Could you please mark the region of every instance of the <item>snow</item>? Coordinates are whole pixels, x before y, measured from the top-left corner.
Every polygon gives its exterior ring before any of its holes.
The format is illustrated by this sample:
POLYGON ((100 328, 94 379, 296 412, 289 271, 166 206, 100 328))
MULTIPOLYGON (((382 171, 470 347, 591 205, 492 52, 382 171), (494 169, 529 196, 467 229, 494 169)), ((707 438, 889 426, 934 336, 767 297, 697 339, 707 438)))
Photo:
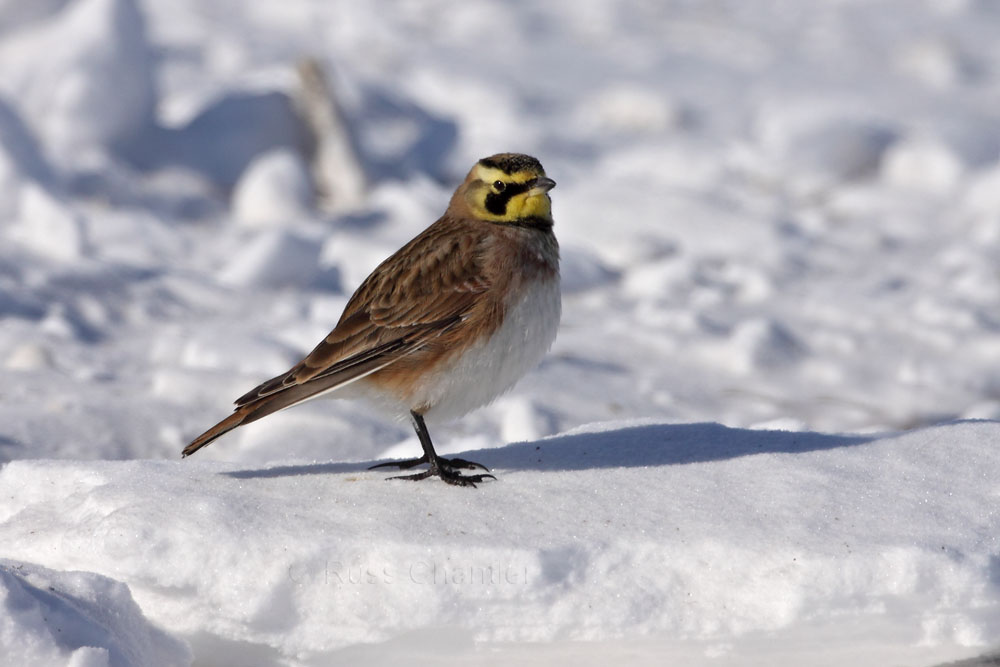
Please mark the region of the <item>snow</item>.
POLYGON ((392 640, 427 627, 440 627, 485 646, 510 642, 607 641, 629 636, 713 641, 721 654, 739 656, 746 639, 765 633, 795 637, 804 621, 858 632, 855 624, 872 618, 883 634, 901 638, 898 659, 916 648, 983 646, 1000 623, 994 584, 1000 514, 988 502, 1000 471, 1000 423, 959 422, 887 438, 731 429, 720 425, 620 421, 579 428, 564 435, 475 452, 501 479, 460 497, 448 486, 389 482, 363 463, 275 464, 253 467, 232 463, 156 461, 11 461, 0 473, 0 538, 10 556, 58 570, 82 569, 88 582, 127 581, 135 599, 153 621, 186 638, 205 632, 312 664, 355 644, 392 640))
POLYGON ((10 664, 25 665, 49 665, 64 664, 76 667, 105 667, 136 664, 179 665, 190 664, 191 653, 184 643, 171 637, 148 622, 131 596, 125 584, 94 573, 70 571, 57 572, 35 565, 0 559, 0 595, 6 612, 0 621, 0 643, 4 648, 4 660, 10 664))
POLYGON ((0 654, 20 664, 609 664, 936 664, 1000 648, 997 497, 1000 460, 1000 88, 999 11, 988 0, 661 2, 454 2, 48 0, 0 3, 0 597, 0 654), (475 490, 385 481, 372 462, 420 452, 411 428, 358 401, 317 401, 238 430, 188 460, 178 460, 183 444, 229 412, 233 398, 292 365, 334 325, 351 291, 377 264, 440 214, 456 184, 477 158, 508 149, 537 155, 558 185, 551 195, 562 256, 563 319, 552 353, 509 394, 460 420, 432 428, 439 450, 486 463, 500 478, 475 490))
POLYGON ((234 218, 250 227, 282 226, 285 221, 308 216, 311 208, 313 196, 307 168, 301 156, 288 149, 274 149, 256 158, 248 166, 234 189, 232 205, 234 218))
POLYGON ((146 39, 143 17, 134 0, 75 0, 46 20, 9 34, 0 46, 0 66, 5 74, 0 90, 8 99, 17 101, 26 120, 45 141, 47 149, 65 164, 86 158, 95 150, 119 148, 136 140, 152 126, 156 96, 151 52, 146 39))

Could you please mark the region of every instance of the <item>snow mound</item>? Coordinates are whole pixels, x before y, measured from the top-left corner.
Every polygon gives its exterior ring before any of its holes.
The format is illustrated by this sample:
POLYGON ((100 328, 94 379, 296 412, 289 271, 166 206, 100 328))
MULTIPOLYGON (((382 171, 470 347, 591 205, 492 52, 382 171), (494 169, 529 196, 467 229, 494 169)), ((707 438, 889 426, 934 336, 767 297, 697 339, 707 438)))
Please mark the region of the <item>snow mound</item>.
POLYGON ((220 274, 221 281, 231 285, 244 287, 261 286, 279 287, 290 286, 306 286, 325 280, 327 285, 336 288, 338 283, 336 271, 324 273, 319 261, 322 249, 322 240, 293 231, 276 229, 260 232, 224 266, 220 274))
POLYGON ((81 257, 87 252, 87 236, 86 225, 83 217, 62 201, 43 188, 29 182, 22 187, 20 199, 20 220, 8 230, 8 237, 37 255, 59 261, 70 261, 81 257))
MULTIPOLYGON (((33 559, 52 569, 94 571, 126 582, 147 618, 202 647, 237 642, 253 653, 314 661, 353 644, 386 641, 420 629, 445 628, 480 642, 670 638, 675 641, 720 642, 738 653, 740 642, 762 632, 792 632, 797 625, 818 623, 850 633, 871 622, 910 645, 976 647, 992 642, 1000 614, 995 573, 1000 554, 995 544, 1000 518, 991 508, 1000 472, 1000 422, 957 423, 885 438, 728 429, 715 424, 669 425, 642 421, 588 426, 560 436, 467 454, 491 467, 500 479, 472 491, 435 483, 388 482, 364 463, 278 464, 255 468, 193 460, 112 462, 12 461, 0 471, 0 540, 11 558, 33 559)), ((118 594, 113 606, 136 616, 121 584, 104 583, 118 594)))
POLYGON ((865 179, 876 173, 885 152, 895 139, 894 129, 880 121, 848 112, 834 112, 816 103, 793 105, 767 105, 759 114, 757 131, 765 154, 783 166, 790 176, 799 178, 806 177, 819 179, 823 182, 865 179))
POLYGON ((299 155, 289 148, 271 150, 253 160, 239 180, 233 192, 233 213, 238 222, 248 227, 280 226, 294 220, 308 216, 312 208, 314 195, 307 166, 299 155))
POLYGON ((937 194, 946 195, 955 189, 960 182, 963 175, 963 165, 944 143, 922 138, 915 138, 900 142, 888 151, 882 166, 882 176, 890 185, 916 192, 929 192, 937 194))
POLYGON ((191 654, 186 646, 149 623, 133 599, 127 586, 110 578, 88 572, 56 572, 37 565, 0 559, 0 596, 5 612, 0 618, 0 651, 6 664, 81 667, 121 667, 144 665, 166 666, 191 664, 191 654))
POLYGON ((73 0, 57 13, 14 34, 0 46, 0 89, 18 104, 25 118, 32 124, 51 155, 71 164, 79 158, 98 152, 125 148, 152 126, 156 99, 152 59, 146 38, 144 18, 133 0, 73 0))
MULTIPOLYGON (((25 182, 33 182, 45 185, 53 182, 53 176, 51 170, 44 157, 36 140, 14 108, 4 100, 0 99, 0 191, 10 193, 25 182)), ((3 207, 0 211, 4 218, 11 217, 17 209, 11 205, 16 202, 16 197, 6 197, 2 203, 3 207)))

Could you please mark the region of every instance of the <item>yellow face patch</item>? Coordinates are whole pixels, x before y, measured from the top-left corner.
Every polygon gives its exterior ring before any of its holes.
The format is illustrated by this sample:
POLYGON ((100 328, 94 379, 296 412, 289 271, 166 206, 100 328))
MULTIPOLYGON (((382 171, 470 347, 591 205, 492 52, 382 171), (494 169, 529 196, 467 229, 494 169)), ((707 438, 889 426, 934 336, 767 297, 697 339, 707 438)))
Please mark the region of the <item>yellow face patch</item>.
POLYGON ((540 178, 544 178, 545 173, 534 170, 524 170, 509 174, 500 169, 479 164, 475 168, 473 174, 476 178, 471 182, 466 195, 467 201, 479 218, 496 222, 515 222, 529 218, 551 219, 551 201, 547 193, 549 187, 531 187, 530 183, 540 178))

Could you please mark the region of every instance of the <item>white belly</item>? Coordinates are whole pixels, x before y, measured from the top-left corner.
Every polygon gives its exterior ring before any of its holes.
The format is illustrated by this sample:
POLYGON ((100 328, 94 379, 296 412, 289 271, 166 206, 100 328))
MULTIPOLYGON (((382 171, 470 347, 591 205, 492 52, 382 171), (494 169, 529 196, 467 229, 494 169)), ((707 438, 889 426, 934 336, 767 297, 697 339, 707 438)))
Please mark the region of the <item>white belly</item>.
POLYGON ((427 375, 418 387, 407 409, 421 405, 430 405, 424 416, 436 421, 457 417, 491 402, 510 389, 522 376, 535 367, 551 346, 556 336, 561 312, 559 281, 557 277, 541 280, 527 290, 518 302, 509 306, 501 326, 493 335, 443 366, 440 371, 427 375))

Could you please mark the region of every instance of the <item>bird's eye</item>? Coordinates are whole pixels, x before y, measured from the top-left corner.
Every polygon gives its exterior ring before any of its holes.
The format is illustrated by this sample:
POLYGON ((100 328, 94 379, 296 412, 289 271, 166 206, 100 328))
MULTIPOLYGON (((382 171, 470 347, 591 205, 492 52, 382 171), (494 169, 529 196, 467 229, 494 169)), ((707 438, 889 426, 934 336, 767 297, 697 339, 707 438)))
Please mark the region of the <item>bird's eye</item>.
POLYGON ((498 180, 493 183, 493 190, 498 194, 503 192, 506 188, 506 184, 501 180, 498 180))

